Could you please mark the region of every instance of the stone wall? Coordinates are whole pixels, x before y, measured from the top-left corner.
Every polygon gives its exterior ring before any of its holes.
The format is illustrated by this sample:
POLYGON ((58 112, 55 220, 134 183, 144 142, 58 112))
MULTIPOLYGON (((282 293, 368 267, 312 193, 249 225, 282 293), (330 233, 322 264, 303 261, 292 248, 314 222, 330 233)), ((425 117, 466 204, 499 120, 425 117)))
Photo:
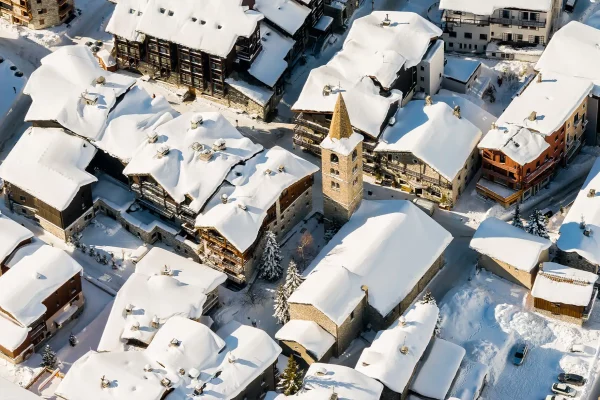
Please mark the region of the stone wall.
MULTIPOLYGON (((532 289, 539 267, 536 265, 531 272, 520 270, 506 263, 482 254, 479 257, 479 265, 487 270, 500 277, 511 282, 521 285, 530 290, 532 289)), ((545 250, 540 257, 538 264, 549 260, 549 254, 548 250, 545 250)))
MULTIPOLYGON (((59 2, 56 0, 38 0, 34 1, 29 1, 32 20, 28 23, 28 27, 32 29, 42 29, 61 24, 62 20, 60 19, 59 2)), ((67 0, 66 3, 73 7, 75 6, 73 0, 67 0)), ((64 7, 69 7, 65 5, 64 7)))
POLYGON ((333 353, 334 346, 332 345, 325 353, 321 358, 315 358, 315 355, 309 352, 305 347, 298 343, 294 341, 290 341, 280 340, 279 343, 282 349, 282 353, 288 357, 294 355, 296 359, 300 365, 300 368, 306 371, 310 365, 316 362, 327 362, 331 357, 333 353))

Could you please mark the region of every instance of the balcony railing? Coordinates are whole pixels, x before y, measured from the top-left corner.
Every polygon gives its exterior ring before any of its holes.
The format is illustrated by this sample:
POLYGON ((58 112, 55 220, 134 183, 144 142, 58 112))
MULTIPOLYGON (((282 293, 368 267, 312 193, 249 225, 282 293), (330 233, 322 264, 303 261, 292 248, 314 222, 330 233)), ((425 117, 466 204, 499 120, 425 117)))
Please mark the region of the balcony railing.
POLYGON ((443 19, 447 27, 448 25, 455 26, 460 26, 464 24, 473 25, 486 26, 490 24, 489 18, 465 18, 460 16, 456 17, 450 17, 448 16, 443 19))
POLYGON ((529 20, 520 19, 502 18, 498 18, 492 17, 489 21, 495 24, 510 25, 518 26, 539 27, 546 27, 546 20, 541 21, 529 20))
POLYGON ((381 167, 389 169, 393 173, 400 173, 419 180, 430 183, 437 186, 443 187, 447 189, 452 189, 452 184, 444 181, 440 179, 436 179, 411 170, 392 163, 383 162, 381 167))
POLYGON ((536 179, 543 175, 544 173, 549 171, 552 167, 554 167, 557 162, 554 158, 549 158, 548 160, 544 162, 541 166, 531 173, 527 175, 524 179, 524 183, 526 184, 530 184, 531 183, 536 179))
POLYGON ((295 123, 302 126, 309 128, 317 132, 324 133, 322 134, 326 135, 329 133, 329 129, 311 121, 309 121, 303 118, 303 113, 300 113, 295 119, 295 123))

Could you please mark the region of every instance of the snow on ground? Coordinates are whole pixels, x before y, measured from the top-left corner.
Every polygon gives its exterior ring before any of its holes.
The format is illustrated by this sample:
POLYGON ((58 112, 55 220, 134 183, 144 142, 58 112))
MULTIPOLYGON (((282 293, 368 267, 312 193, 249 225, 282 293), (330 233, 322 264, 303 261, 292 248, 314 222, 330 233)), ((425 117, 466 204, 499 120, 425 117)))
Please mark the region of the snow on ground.
MULTIPOLYGON (((568 323, 544 317, 532 311, 532 298, 525 288, 508 282, 482 269, 468 281, 450 291, 439 303, 442 318, 441 337, 464 347, 467 353, 460 369, 468 369, 479 363, 487 365, 487 385, 481 397, 487 400, 498 400, 523 398, 530 399, 544 398, 550 391, 550 385, 556 381, 556 376, 562 372, 576 373, 587 377, 594 365, 600 340, 600 315, 597 307, 594 308, 594 314, 584 328, 568 323), (517 367, 512 364, 513 347, 520 342, 528 343, 530 349, 523 365, 517 367), (586 346, 586 353, 568 353, 573 343, 586 346)), ((462 386, 463 382, 459 380, 449 395, 459 397, 470 388, 462 386)), ((584 398, 584 392, 579 388, 580 398, 584 398)))
POLYGON ((19 69, 18 65, 13 64, 7 57, 2 54, 2 50, 0 47, 0 60, 4 60, 0 64, 0 125, 9 111, 12 111, 11 108, 20 95, 23 88, 27 80, 25 76, 18 77, 15 74, 19 69), (10 68, 16 68, 14 70, 10 68))
POLYGON ((318 214, 314 214, 306 223, 301 222, 280 243, 283 257, 282 265, 284 270, 284 276, 276 282, 271 283, 258 279, 243 290, 235 292, 223 286, 219 286, 219 294, 222 305, 213 317, 217 325, 217 329, 232 320, 248 325, 256 324, 257 327, 264 330, 274 339, 275 334, 281 327, 273 316, 274 311, 273 307, 276 288, 285 281, 285 275, 290 259, 294 258, 300 269, 307 266, 325 244, 323 224, 319 222, 318 214), (312 243, 304 249, 305 257, 304 262, 301 256, 298 247, 302 237, 310 237, 312 243))

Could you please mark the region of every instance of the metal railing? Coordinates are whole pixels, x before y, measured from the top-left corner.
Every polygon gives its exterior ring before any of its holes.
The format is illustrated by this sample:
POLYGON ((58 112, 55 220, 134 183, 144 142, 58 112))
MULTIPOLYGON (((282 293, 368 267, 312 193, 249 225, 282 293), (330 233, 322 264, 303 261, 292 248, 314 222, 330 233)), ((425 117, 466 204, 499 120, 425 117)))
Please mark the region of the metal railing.
POLYGON ((501 18, 491 17, 490 20, 491 23, 506 25, 524 26, 533 27, 546 27, 546 20, 541 21, 531 20, 518 19, 506 18, 501 18))

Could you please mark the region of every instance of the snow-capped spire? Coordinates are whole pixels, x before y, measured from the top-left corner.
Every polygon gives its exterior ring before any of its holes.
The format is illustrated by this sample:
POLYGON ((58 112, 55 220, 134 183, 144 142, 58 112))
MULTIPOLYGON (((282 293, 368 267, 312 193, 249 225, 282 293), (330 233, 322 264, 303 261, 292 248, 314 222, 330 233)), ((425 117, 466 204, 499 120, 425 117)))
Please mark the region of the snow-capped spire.
POLYGON ((353 131, 348 112, 344 101, 341 92, 338 96, 334 110, 330 127, 329 136, 336 139, 349 138, 353 135, 353 131))

